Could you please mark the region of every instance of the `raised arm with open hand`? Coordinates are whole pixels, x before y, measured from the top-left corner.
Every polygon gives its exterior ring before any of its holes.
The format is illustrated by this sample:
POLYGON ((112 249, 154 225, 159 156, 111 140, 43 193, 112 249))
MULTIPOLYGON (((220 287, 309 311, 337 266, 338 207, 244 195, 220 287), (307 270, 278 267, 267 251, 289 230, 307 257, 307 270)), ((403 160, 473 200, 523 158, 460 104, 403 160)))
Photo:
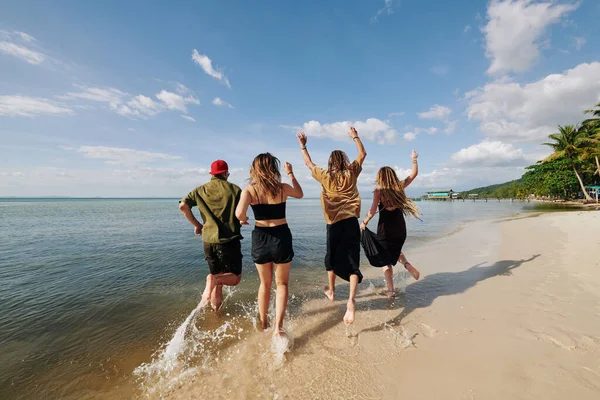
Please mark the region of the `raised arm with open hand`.
POLYGON ((298 139, 301 149, 303 157, 305 164, 311 170, 317 165, 313 163, 309 154, 306 146, 307 142, 307 136, 303 133, 305 132, 298 132, 296 135, 298 139))
POLYGON ((355 129, 352 125, 347 133, 347 135, 355 141, 357 146, 358 154, 356 161, 361 165, 362 165, 367 155, 366 151, 362 142, 358 135, 358 133, 356 129, 355 129))
POLYGON ((418 174, 418 163, 417 159, 419 155, 418 154, 415 150, 416 149, 413 149, 411 154, 412 162, 412 170, 410 175, 406 178, 404 182, 404 186, 405 188, 411 184, 417 176, 418 174))

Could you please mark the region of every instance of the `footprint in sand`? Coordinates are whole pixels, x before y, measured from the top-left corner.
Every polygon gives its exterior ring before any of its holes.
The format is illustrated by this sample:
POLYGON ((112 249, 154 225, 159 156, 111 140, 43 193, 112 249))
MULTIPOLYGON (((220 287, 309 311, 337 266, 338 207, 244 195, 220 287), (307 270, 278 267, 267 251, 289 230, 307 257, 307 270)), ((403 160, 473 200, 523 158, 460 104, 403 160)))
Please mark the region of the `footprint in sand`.
POLYGON ((436 336, 438 332, 438 330, 427 325, 422 323, 418 324, 418 325, 422 330, 424 336, 428 338, 430 338, 436 336))

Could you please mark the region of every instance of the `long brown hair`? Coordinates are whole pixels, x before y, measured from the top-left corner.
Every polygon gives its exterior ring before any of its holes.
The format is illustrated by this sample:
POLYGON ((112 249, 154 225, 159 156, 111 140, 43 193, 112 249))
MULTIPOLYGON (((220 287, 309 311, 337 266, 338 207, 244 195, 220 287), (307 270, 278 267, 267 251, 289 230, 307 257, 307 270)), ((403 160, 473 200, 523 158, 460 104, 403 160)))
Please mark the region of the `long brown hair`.
POLYGON ((280 163, 279 159, 269 153, 261 153, 254 159, 250 169, 250 184, 254 186, 258 192, 266 194, 268 198, 275 198, 280 192, 282 188, 280 169, 280 163))
POLYGON ((376 179, 376 183, 380 191, 380 201, 385 208, 400 208, 406 216, 411 215, 417 219, 421 213, 415 202, 407 197, 404 190, 404 184, 398 178, 395 170, 388 166, 383 166, 378 172, 376 179))
POLYGON ((329 158, 328 165, 328 174, 332 177, 336 182, 342 174, 347 170, 350 164, 349 160, 345 152, 338 150, 333 150, 329 158))

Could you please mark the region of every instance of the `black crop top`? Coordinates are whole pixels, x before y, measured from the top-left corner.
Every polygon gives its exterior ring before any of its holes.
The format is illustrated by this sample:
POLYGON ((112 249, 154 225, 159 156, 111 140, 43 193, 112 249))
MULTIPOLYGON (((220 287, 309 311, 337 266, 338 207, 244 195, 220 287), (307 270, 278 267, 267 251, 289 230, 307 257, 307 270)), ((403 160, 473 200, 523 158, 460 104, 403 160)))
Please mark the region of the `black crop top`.
MULTIPOLYGON (((282 202, 275 204, 259 204, 251 205, 254 215, 256 221, 282 219, 286 218, 286 202, 282 202)), ((281 200, 283 200, 283 190, 281 190, 281 200)), ((258 195, 256 197, 258 200, 258 195)))

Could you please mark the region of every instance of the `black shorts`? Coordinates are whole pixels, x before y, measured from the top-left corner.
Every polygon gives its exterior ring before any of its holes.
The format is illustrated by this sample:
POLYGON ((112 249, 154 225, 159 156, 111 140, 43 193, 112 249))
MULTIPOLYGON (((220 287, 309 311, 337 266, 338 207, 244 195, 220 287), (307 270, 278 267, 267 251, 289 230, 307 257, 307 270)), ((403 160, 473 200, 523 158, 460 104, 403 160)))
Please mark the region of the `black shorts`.
POLYGON ((361 282, 363 277, 359 269, 360 263, 360 249, 361 245, 360 236, 360 228, 357 218, 352 217, 327 225, 327 247, 325 260, 326 271, 334 271, 335 275, 349 282, 350 276, 354 274, 358 276, 359 282, 361 282))
POLYGON ((240 239, 234 239, 228 242, 219 244, 215 243, 204 243, 205 258, 209 266, 210 274, 216 274, 231 273, 239 276, 242 272, 242 256, 240 239))
POLYGON ((252 233, 252 257, 255 264, 264 264, 272 262, 278 264, 283 264, 291 262, 294 256, 291 231, 286 223, 275 227, 255 227, 252 233))

